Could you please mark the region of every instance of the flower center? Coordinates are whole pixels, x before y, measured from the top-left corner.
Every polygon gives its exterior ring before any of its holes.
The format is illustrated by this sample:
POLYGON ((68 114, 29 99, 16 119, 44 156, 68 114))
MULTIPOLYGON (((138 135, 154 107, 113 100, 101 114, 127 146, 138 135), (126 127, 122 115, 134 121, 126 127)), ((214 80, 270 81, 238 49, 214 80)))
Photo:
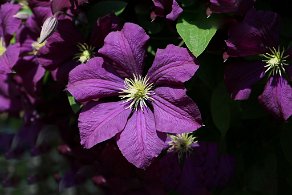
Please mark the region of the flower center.
POLYGON ((96 48, 85 43, 81 44, 82 43, 78 43, 77 46, 79 50, 79 52, 74 56, 74 60, 75 59, 82 63, 85 63, 94 56, 94 49, 96 48))
POLYGON ((44 43, 39 43, 39 39, 38 37, 37 41, 33 42, 32 44, 33 52, 32 50, 31 54, 36 55, 37 55, 38 52, 44 45, 45 47, 46 41, 42 42, 44 43))
POLYGON ((178 154, 179 159, 182 159, 184 156, 189 154, 192 150, 192 145, 198 141, 195 141, 196 138, 190 133, 181 133, 183 134, 171 135, 170 134, 171 141, 168 143, 170 146, 169 150, 172 151, 177 152, 178 154))
POLYGON ((5 44, 2 38, 0 36, 0 56, 1 56, 5 53, 6 49, 5 44))
POLYGON ((120 92, 122 95, 118 96, 125 100, 125 102, 131 102, 128 108, 135 109, 136 111, 139 106, 143 111, 143 107, 146 106, 146 101, 150 99, 151 100, 152 100, 151 95, 153 94, 152 87, 153 89, 153 84, 148 82, 150 78, 139 76, 134 75, 134 79, 130 79, 126 78, 124 81, 124 84, 125 88, 120 92))
POLYGON ((282 76, 283 73, 285 73, 285 68, 284 66, 288 65, 287 61, 288 55, 284 55, 285 50, 283 49, 281 50, 279 46, 278 49, 273 48, 269 50, 271 51, 268 53, 266 53, 262 55, 265 59, 261 60, 266 63, 265 68, 266 68, 265 73, 269 73, 269 76, 273 76, 278 75, 282 76))

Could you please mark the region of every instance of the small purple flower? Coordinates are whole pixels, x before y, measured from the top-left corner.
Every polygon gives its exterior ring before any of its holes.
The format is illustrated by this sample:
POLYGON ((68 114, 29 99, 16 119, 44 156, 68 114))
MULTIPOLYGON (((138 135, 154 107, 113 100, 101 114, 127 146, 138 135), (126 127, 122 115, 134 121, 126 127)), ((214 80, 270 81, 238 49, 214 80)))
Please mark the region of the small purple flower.
POLYGON ((253 5, 255 1, 256 0, 209 0, 209 6, 207 12, 208 15, 210 15, 213 13, 236 13, 244 15, 253 5))
POLYGON ((39 51, 37 60, 44 68, 52 71, 52 75, 55 80, 61 81, 66 81, 69 71, 79 64, 85 63, 97 55, 97 49, 103 45, 103 41, 106 35, 110 32, 119 28, 117 17, 112 14, 111 15, 107 15, 98 19, 96 23, 93 27, 92 34, 89 39, 84 38, 82 35, 74 25, 72 21, 68 19, 59 20, 58 25, 56 32, 52 34, 52 36, 47 39, 43 47, 39 51))
POLYGON ((86 148, 90 148, 99 143, 116 136, 118 146, 121 151, 128 161, 138 167, 143 168, 149 165, 152 159, 159 155, 164 146, 166 133, 181 133, 193 131, 199 128, 202 124, 199 110, 195 103, 187 96, 184 88, 183 83, 191 78, 198 68, 196 60, 191 56, 187 50, 173 45, 169 45, 164 49, 158 50, 154 61, 146 76, 143 75, 143 71, 145 54, 145 46, 149 37, 141 27, 131 23, 126 23, 121 31, 111 32, 105 39, 105 44, 98 52, 104 56, 106 60, 98 57, 78 66, 70 72, 67 89, 76 99, 76 100, 85 104, 79 116, 79 125, 81 140, 81 144, 86 148), (117 97, 121 101, 113 101, 107 97, 117 97))
POLYGON ((289 58, 291 58, 291 53, 279 47, 279 18, 277 14, 269 11, 260 11, 250 10, 247 14, 242 23, 236 25, 229 30, 229 38, 226 42, 227 46, 227 56, 234 57, 243 57, 257 55, 261 58, 261 60, 237 62, 230 63, 225 72, 225 80, 232 97, 237 100, 244 100, 249 98, 252 86, 258 81, 266 76, 268 79, 266 86, 263 92, 259 97, 259 100, 262 105, 276 117, 286 120, 292 115, 292 88, 290 82, 292 77, 291 66, 291 62, 289 62, 289 58))
POLYGON ((152 20, 155 20, 156 17, 164 17, 168 19, 173 21, 176 20, 183 11, 183 10, 176 1, 177 0, 152 0, 154 4, 154 9, 151 15, 152 20))

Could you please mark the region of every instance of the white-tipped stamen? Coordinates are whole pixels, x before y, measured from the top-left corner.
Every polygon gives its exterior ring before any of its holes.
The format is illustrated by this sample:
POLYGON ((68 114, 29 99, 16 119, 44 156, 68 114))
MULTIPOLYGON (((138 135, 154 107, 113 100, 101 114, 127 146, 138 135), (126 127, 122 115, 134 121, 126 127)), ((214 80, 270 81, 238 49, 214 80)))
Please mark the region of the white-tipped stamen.
POLYGON ((279 46, 278 49, 277 49, 273 47, 269 50, 271 51, 264 54, 260 55, 266 59, 261 60, 267 64, 264 67, 266 68, 265 73, 267 73, 270 75, 268 76, 273 76, 277 75, 282 76, 283 73, 285 73, 285 68, 284 66, 288 65, 287 61, 288 55, 284 55, 285 51, 283 47, 282 51, 279 46))
POLYGON ((82 63, 85 63, 94 56, 94 53, 95 47, 89 45, 85 43, 81 44, 83 43, 78 43, 77 46, 79 50, 79 51, 76 55, 75 53, 74 59, 82 63))
POLYGON ((169 150, 169 151, 173 151, 178 153, 178 157, 180 160, 187 155, 189 155, 193 149, 192 146, 195 142, 196 143, 198 142, 194 140, 197 138, 195 137, 190 133, 181 133, 183 134, 171 135, 170 134, 171 141, 168 143, 170 147, 169 150))
POLYGON ((130 102, 130 105, 127 107, 129 108, 137 110, 138 108, 139 107, 140 107, 142 111, 144 109, 142 108, 147 106, 147 101, 150 100, 154 100, 150 97, 152 96, 154 92, 152 91, 153 85, 152 83, 149 83, 149 79, 147 76, 143 78, 143 77, 139 75, 139 76, 134 75, 133 77, 135 78, 131 79, 126 78, 124 81, 124 88, 123 90, 122 88, 120 93, 123 95, 120 95, 121 99, 124 99, 124 102, 130 102))

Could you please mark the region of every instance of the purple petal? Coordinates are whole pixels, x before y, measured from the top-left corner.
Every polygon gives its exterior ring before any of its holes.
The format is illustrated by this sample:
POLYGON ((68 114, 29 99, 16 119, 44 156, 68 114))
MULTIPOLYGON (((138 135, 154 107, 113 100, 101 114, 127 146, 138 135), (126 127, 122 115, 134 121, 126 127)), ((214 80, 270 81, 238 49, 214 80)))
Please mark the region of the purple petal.
POLYGON ((107 15, 98 19, 95 25, 91 34, 91 44, 99 48, 103 46, 105 37, 112 31, 114 31, 118 30, 120 26, 119 23, 119 18, 113 14, 108 14, 110 15, 107 15))
POLYGON ((144 111, 140 110, 135 111, 132 116, 128 121, 125 128, 121 133, 117 141, 118 146, 122 153, 128 161, 134 165, 139 168, 146 168, 151 162, 151 160, 159 155, 164 146, 164 141, 160 138, 158 136, 155 126, 154 117, 152 113, 149 108, 145 108, 144 111))
POLYGON ((6 4, 2 4, 0 8, 0 37, 4 37, 4 38, 6 45, 8 45, 10 40, 15 32, 17 31, 21 23, 21 20, 16 18, 17 17, 13 17, 20 9, 21 8, 20 5, 16 4, 8 3, 4 3, 6 4))
POLYGON ((198 68, 197 61, 188 53, 187 49, 179 47, 173 45, 169 45, 164 49, 158 49, 152 66, 148 71, 148 75, 150 79, 149 82, 155 83, 155 85, 174 83, 182 83, 190 79, 194 74, 198 68))
POLYGON ((154 99, 152 104, 153 104, 156 127, 158 131, 170 133, 182 133, 194 131, 202 126, 202 122, 200 112, 198 108, 191 98, 186 95, 186 89, 177 89, 166 87, 160 87, 155 90, 155 95, 151 97, 154 99))
POLYGON ((7 47, 5 53, 2 54, 2 56, 0 56, 0 74, 6 73, 10 73, 11 71, 11 70, 18 60, 19 55, 20 51, 20 47, 19 43, 17 43, 12 45, 11 45, 7 47))
POLYGON ((125 105, 121 102, 100 103, 96 102, 91 102, 86 104, 82 110, 79 116, 78 122, 79 129, 80 131, 81 143, 85 148, 90 148, 99 143, 109 139, 116 135, 119 132, 123 130, 126 124, 128 118, 131 112, 131 109, 126 109, 125 105))
POLYGON ((145 56, 145 45, 149 38, 149 37, 141 27, 135 24, 131 23, 126 23, 121 31, 113 32, 109 33, 104 42, 104 46, 98 51, 108 58, 113 61, 113 65, 117 70, 120 75, 124 77, 132 77, 134 73, 136 75, 141 75, 143 70, 143 64, 145 56))
POLYGON ((230 28, 229 33, 229 37, 226 41, 227 47, 227 52, 229 56, 234 57, 254 55, 261 54, 266 52, 268 48, 277 47, 279 40, 279 18, 277 14, 272 12, 266 11, 256 11, 252 8, 246 15, 243 22, 230 28))
POLYGON ((155 6, 154 10, 151 14, 152 21, 153 20, 157 17, 165 17, 168 19, 173 21, 176 20, 183 11, 183 10, 176 1, 177 0, 153 0, 154 6, 155 6))
POLYGON ((38 25, 41 26, 48 17, 52 16, 52 10, 51 12, 50 2, 48 1, 43 1, 31 0, 27 3, 29 3, 29 7, 30 7, 33 13, 33 16, 35 16, 35 19, 38 25))
POLYGON ((19 111, 20 107, 20 103, 19 94, 20 93, 17 89, 15 84, 12 80, 12 75, 10 74, 0 74, 0 113, 9 111, 10 112, 15 112, 19 111))
POLYGON ((292 88, 291 86, 285 78, 281 77, 271 77, 266 85, 264 90, 262 94, 259 96, 259 100, 262 105, 270 112, 275 116, 282 119, 287 120, 292 114, 292 88))
POLYGON ((15 67, 15 71, 17 72, 17 76, 20 77, 21 83, 28 93, 32 94, 37 90, 37 86, 41 80, 45 73, 45 69, 34 61, 20 60, 15 67))
POLYGON ((235 63, 229 64, 225 70, 225 82, 228 89, 231 94, 231 97, 236 100, 244 100, 249 98, 251 91, 252 86, 257 82, 264 77, 264 70, 265 72, 264 64, 261 62, 239 62, 235 63))
POLYGON ((94 99, 111 96, 117 96, 121 90, 124 86, 124 83, 122 79, 118 77, 104 69, 104 62, 102 58, 97 57, 90 60, 85 64, 81 64, 71 71, 69 75, 69 81, 67 89, 79 102, 85 102, 94 99))

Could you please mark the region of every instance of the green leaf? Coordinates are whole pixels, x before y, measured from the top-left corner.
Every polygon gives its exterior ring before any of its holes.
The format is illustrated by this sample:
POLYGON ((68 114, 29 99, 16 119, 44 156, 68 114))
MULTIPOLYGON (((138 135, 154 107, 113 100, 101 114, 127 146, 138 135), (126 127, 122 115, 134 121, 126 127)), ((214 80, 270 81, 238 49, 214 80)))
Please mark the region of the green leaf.
POLYGON ((231 109, 230 104, 231 102, 227 91, 223 82, 217 86, 213 92, 211 99, 211 113, 215 126, 220 130, 222 137, 224 137, 230 126, 231 116, 231 109))
POLYGON ((77 113, 81 108, 81 107, 75 100, 73 96, 69 93, 67 93, 68 100, 71 107, 74 113, 77 113))
POLYGON ((215 35, 217 28, 214 24, 215 24, 214 18, 207 18, 205 13, 190 13, 192 14, 186 13, 188 14, 183 14, 183 15, 178 22, 176 26, 177 30, 179 34, 182 38, 189 50, 197 57, 205 50, 214 35, 215 35))
POLYGON ((101 1, 92 6, 91 7, 88 12, 89 18, 94 21, 99 17, 106 15, 110 13, 114 13, 115 15, 119 15, 123 12, 127 5, 127 2, 121 1, 101 1))

